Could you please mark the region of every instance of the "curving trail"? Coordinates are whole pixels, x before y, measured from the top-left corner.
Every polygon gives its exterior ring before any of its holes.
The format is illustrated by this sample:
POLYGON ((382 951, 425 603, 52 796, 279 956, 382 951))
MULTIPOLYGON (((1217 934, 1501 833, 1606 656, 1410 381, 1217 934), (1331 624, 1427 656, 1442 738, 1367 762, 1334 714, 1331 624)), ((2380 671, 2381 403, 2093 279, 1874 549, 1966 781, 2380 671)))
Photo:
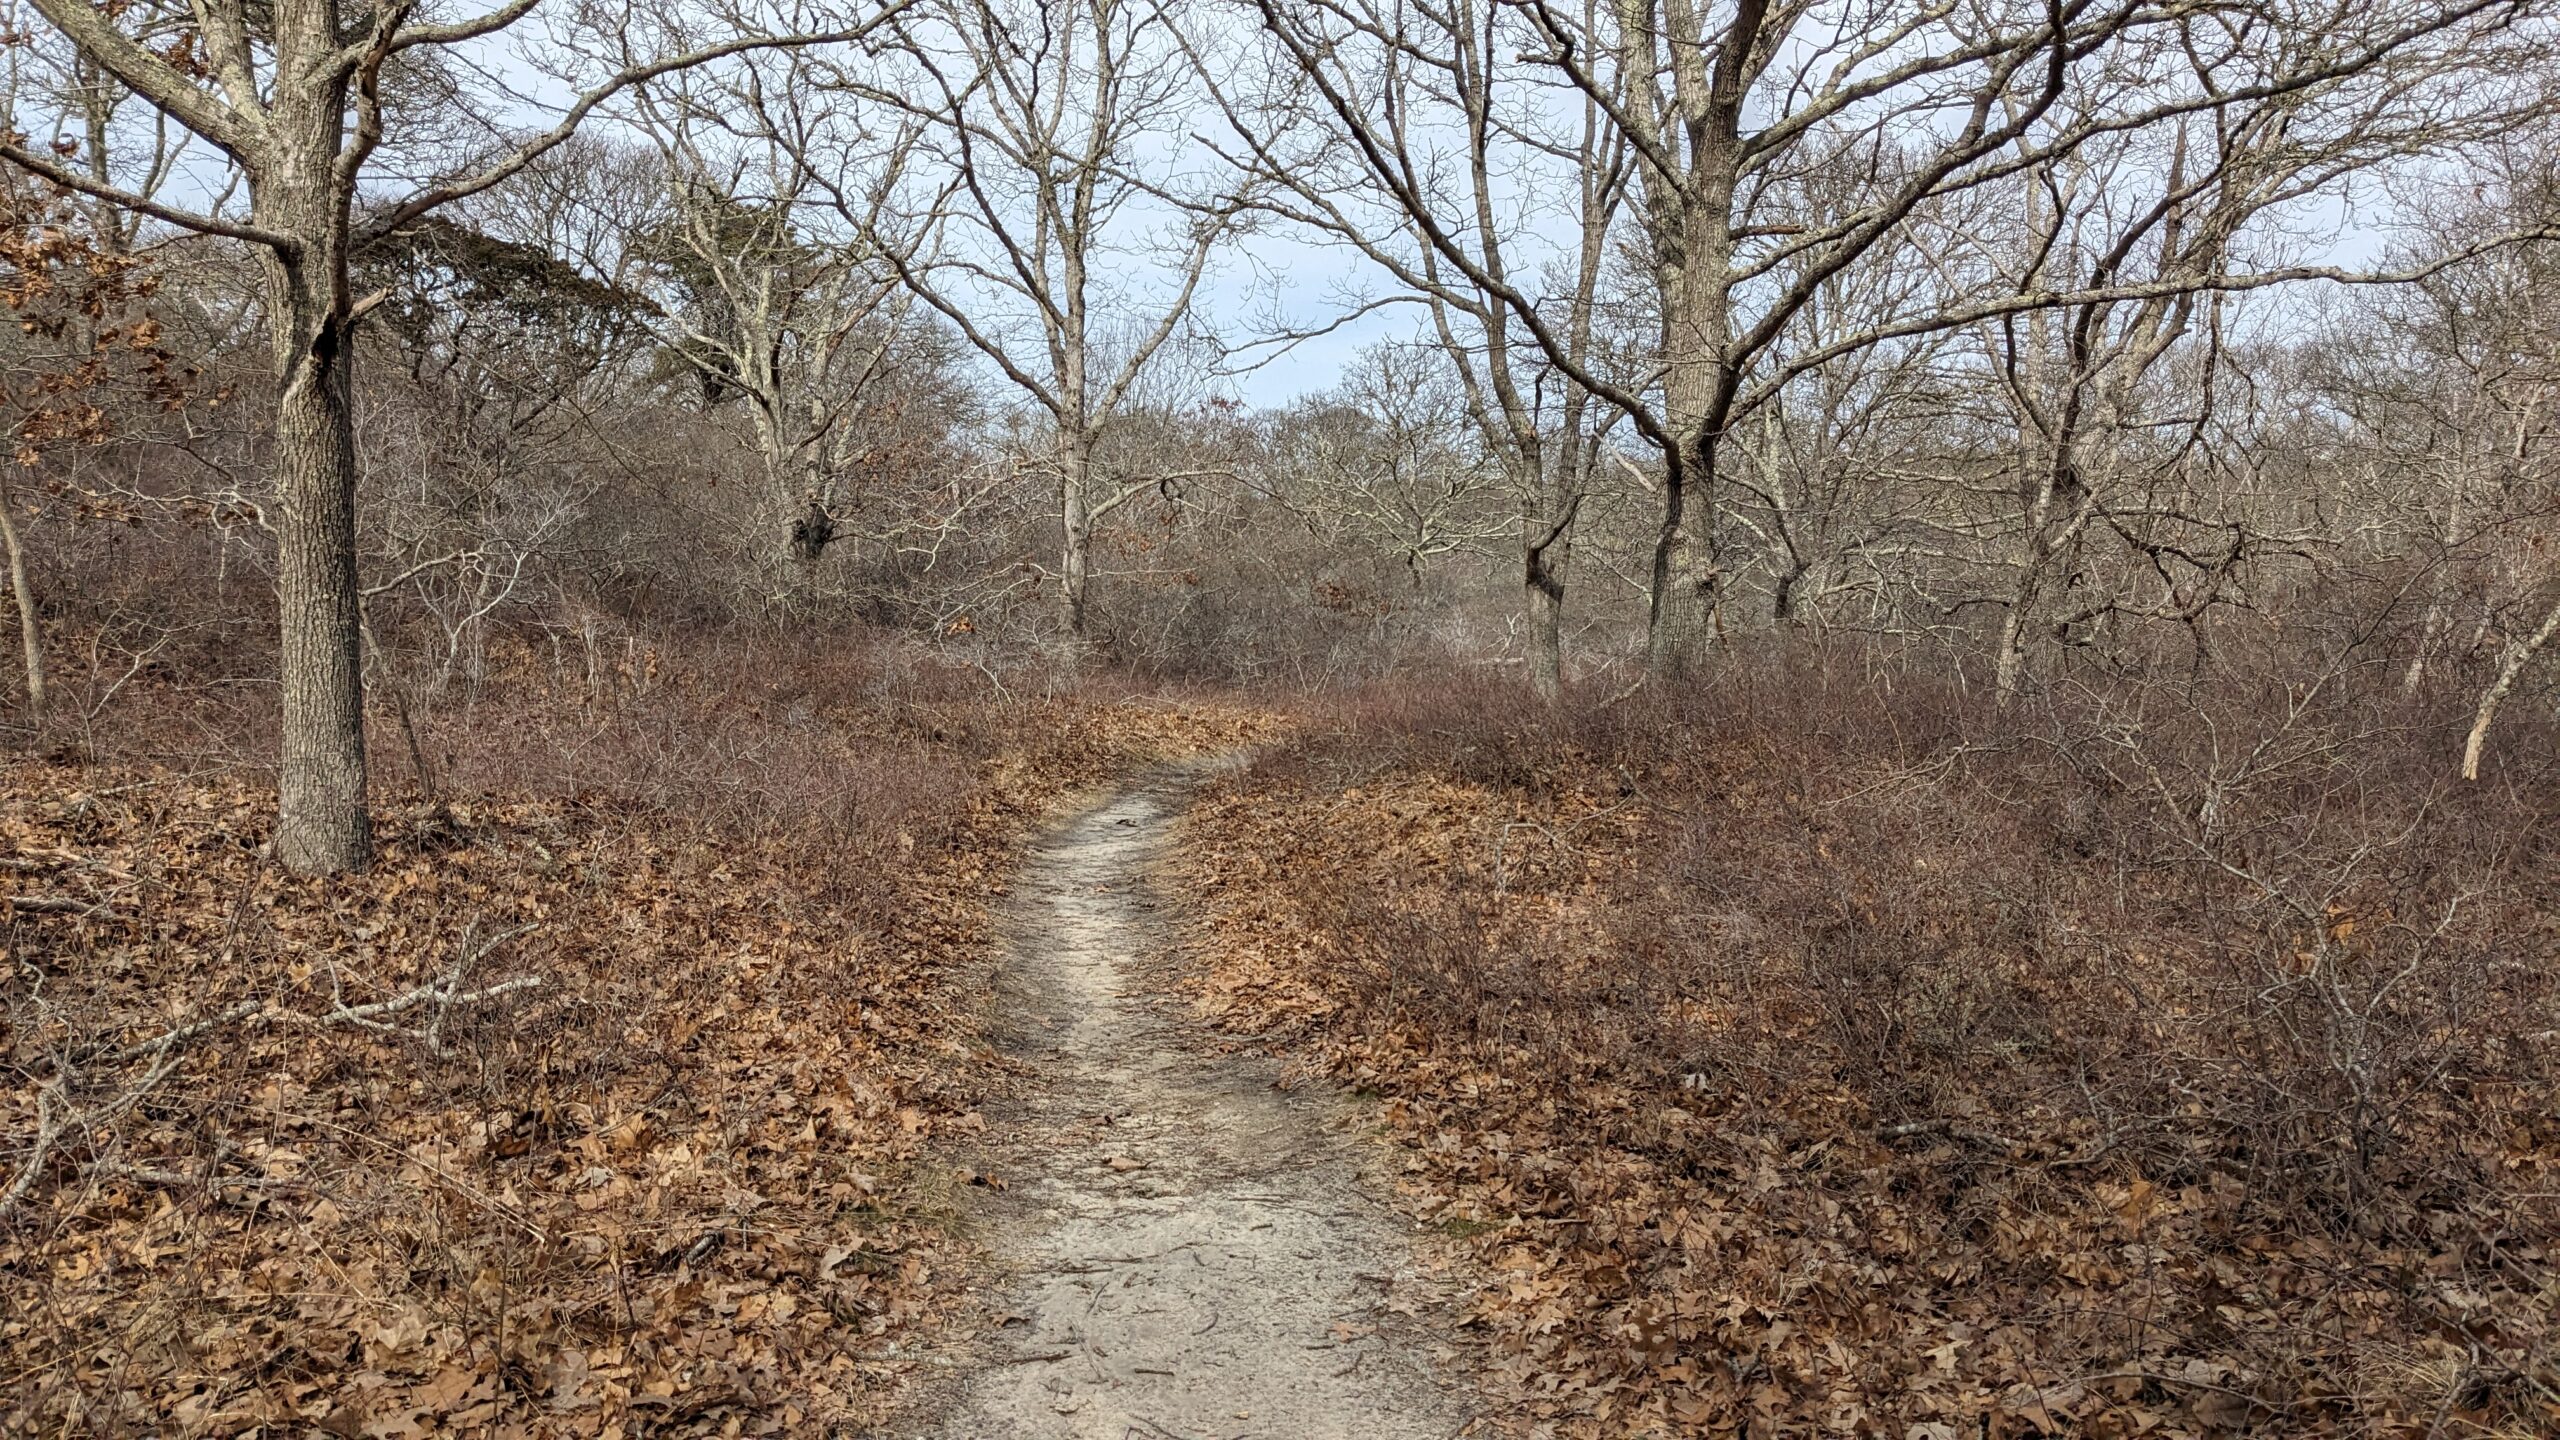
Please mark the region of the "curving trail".
POLYGON ((1410 1229, 1373 1196, 1358 1170, 1379 1153, 1346 1134, 1344 1108, 1312 1087, 1284 1094, 1268 1061, 1209 1053, 1190 1024, 1147 1003, 1172 906, 1149 879, 1188 784, 1178 771, 1129 788, 1065 823, 1031 852, 1010 907, 1008 960, 997 994, 1018 1059, 1036 1081, 1013 1114, 991 1115, 999 1138, 983 1162, 1008 1182, 975 1217, 1005 1271, 985 1348, 898 1435, 959 1440, 1446 1440, 1466 1429, 1479 1411, 1439 1369, 1412 1316, 1435 1296, 1415 1267, 1410 1229))

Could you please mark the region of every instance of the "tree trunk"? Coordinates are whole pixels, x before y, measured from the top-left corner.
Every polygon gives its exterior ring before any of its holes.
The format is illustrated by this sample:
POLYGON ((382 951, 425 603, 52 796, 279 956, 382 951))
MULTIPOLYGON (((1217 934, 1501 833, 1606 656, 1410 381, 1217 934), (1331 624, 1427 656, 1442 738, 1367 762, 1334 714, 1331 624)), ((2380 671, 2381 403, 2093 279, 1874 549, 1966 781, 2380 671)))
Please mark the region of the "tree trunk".
POLYGON ((2041 557, 2031 556, 2023 563, 1995 640, 1994 690, 1996 702, 2003 709, 2013 703, 2024 684, 2026 665, 2025 633, 2038 588, 2041 557))
POLYGON ((2423 613, 2418 637, 2400 683, 2399 689, 2403 699, 2414 698, 2421 690, 2429 659, 2448 625, 2442 598, 2430 597, 2423 613))
POLYGON ((2019 486, 2024 503, 2015 578, 1996 642, 1994 687, 1997 703, 2004 708, 2018 698, 2027 678, 2030 647, 2045 589, 2059 562, 2076 551, 2080 536, 2096 513, 2096 494, 2082 477, 2087 473, 2076 438, 2079 422, 2076 412, 2067 412, 2050 461, 2036 473, 2032 483, 2019 486), (2056 511, 2066 503, 2074 507, 2056 530, 2056 511))
POLYGON ((2027 640, 2041 594, 2044 571, 2049 559, 2047 532, 2053 495, 2052 468, 2037 476, 2026 496, 2009 595, 1994 643, 1994 691, 1996 702, 2002 709, 2014 702, 2023 687, 2027 665, 2027 640))
POLYGON ((6 490, 0 488, 0 543, 5 545, 11 592, 18 614, 24 661, 28 712, 31 717, 42 713, 46 700, 46 678, 40 621, 36 609, 35 598, 21 541, 9 511, 6 490))
POLYGON ((289 96, 281 82, 272 124, 278 149, 253 199, 258 223, 302 241, 294 254, 271 250, 263 257, 277 395, 272 465, 277 507, 282 725, 276 858, 298 874, 333 874, 363 865, 371 850, 361 663, 361 601, 356 558, 356 462, 352 416, 351 316, 346 273, 347 200, 331 174, 341 145, 343 95, 323 92, 289 96))
POLYGON ((1659 264, 1657 282, 1664 301, 1664 406, 1680 453, 1666 467, 1664 506, 1654 559, 1648 621, 1648 672, 1657 682, 1684 679, 1711 629, 1717 579, 1713 554, 1719 454, 1736 385, 1732 365, 1733 168, 1738 151, 1728 135, 1697 160, 1690 187, 1677 208, 1676 263, 1659 264))
POLYGON ((1647 671, 1655 681, 1676 681, 1689 677, 1713 626, 1717 579, 1710 547, 1699 533, 1699 522, 1712 525, 1716 446, 1713 431, 1701 430, 1689 446, 1685 463, 1674 467, 1666 478, 1663 513, 1653 558, 1647 633, 1647 671))
POLYGON ((363 701, 360 668, 360 601, 355 559, 355 467, 344 322, 333 317, 308 326, 288 313, 279 315, 278 329, 303 331, 276 408, 274 466, 278 508, 282 732, 277 856, 288 869, 301 874, 330 874, 363 865, 370 853, 363 701))
MULTIPOLYGON (((2421 688, 2431 656, 2450 625, 2447 572, 2440 568, 2431 578, 2431 588, 2414 650, 2399 687, 2404 698, 2414 698, 2421 688)), ((2457 474, 2446 519, 2437 536, 2439 548, 2436 564, 2441 567, 2458 541, 2464 518, 2464 477, 2457 474)))
POLYGON ((1997 704, 2004 708, 2019 698, 2027 682, 2031 658, 2030 649, 2044 602, 2045 589, 2065 551, 2074 544, 2089 511, 2085 503, 2058 535, 2050 533, 2051 491, 2047 487, 2030 508, 2026 533, 2021 539, 2013 584, 1995 643, 1994 693, 1997 704))
POLYGON ((1533 693, 1542 704, 1553 707, 1561 700, 1561 619, 1564 607, 1562 593, 1552 593, 1533 586, 1528 596, 1528 671, 1533 693))
POLYGON ((1069 635, 1080 640, 1087 634, 1091 505, 1090 487, 1091 462, 1089 437, 1071 434, 1062 438, 1060 450, 1060 491, 1062 520, 1061 595, 1064 619, 1069 635))
POLYGON ((1526 548, 1527 672, 1534 695, 1544 704, 1553 707, 1561 698, 1561 627, 1565 596, 1563 565, 1568 519, 1545 528, 1543 537, 1533 533, 1526 548))
POLYGON ((2481 699, 2473 725, 2466 739, 2461 770, 2462 778, 2467 781, 2477 781, 2486 737, 2497 713, 2524 669, 2560 630, 2560 605, 2555 605, 2535 632, 2511 644, 2496 678, 2481 699))
POLYGON ((1527 662, 1532 691, 1541 702, 1552 707, 1561 699, 1561 633, 1573 530, 1580 503, 1578 468, 1587 452, 1581 440, 1582 405, 1570 402, 1558 435, 1548 445, 1524 447, 1523 461, 1534 469, 1529 486, 1531 501, 1522 514, 1528 635, 1527 662))

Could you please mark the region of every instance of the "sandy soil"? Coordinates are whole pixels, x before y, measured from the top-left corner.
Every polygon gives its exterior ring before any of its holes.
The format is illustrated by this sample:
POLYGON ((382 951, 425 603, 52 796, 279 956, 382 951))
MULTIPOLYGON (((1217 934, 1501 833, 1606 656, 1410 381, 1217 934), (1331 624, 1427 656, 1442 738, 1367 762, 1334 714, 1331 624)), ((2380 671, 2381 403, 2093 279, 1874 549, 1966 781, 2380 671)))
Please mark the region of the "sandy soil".
POLYGON ((1179 902, 1151 880, 1189 781, 1177 771, 1132 786, 1061 824, 1029 857, 1009 908, 1009 957, 996 996, 1006 1038, 1030 1079, 1010 1111, 992 1112, 988 1152, 965 1158, 1001 1179, 967 1218, 994 1254, 981 1342, 892 1434, 944 1440, 1445 1440, 1466 1431, 1481 1412, 1414 1319, 1442 1302, 1443 1292, 1418 1265, 1410 1225, 1378 1198, 1384 1151, 1357 1135, 1346 1103, 1311 1087, 1280 1091, 1272 1061, 1215 1045, 1171 1005, 1154 1001, 1179 902))

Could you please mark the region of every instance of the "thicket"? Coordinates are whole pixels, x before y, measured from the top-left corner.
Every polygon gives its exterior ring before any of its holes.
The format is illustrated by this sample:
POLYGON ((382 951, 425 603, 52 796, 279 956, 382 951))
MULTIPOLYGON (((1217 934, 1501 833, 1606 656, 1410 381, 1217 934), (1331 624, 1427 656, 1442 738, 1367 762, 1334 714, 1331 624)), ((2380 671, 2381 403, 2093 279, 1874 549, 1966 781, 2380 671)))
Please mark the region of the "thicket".
POLYGON ((1382 686, 1319 710, 1201 814, 1196 874, 1219 898, 1201 989, 1230 1025, 1292 1039, 1344 1081, 1381 1094, 1429 1205, 1491 1267, 1478 1318, 1512 1377, 1572 1434, 2544 1434, 2560 1423, 2559 1277, 2560 1001, 2553 974, 2557 736, 2540 731, 2487 784, 2461 785, 2444 767, 2469 719, 2459 703, 2403 696, 2391 667, 2253 626, 2220 634, 2230 671, 2073 685, 2006 709, 1936 673, 1848 652, 1738 648, 1699 686, 1536 717, 1452 677, 1382 686))

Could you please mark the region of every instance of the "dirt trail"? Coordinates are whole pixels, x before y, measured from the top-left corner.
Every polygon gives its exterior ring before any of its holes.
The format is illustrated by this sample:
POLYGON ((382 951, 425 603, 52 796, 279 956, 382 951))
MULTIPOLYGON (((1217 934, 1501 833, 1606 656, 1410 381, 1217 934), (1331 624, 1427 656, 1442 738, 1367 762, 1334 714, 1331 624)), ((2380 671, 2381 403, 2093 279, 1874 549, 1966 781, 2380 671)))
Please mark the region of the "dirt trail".
POLYGON ((987 1342, 948 1390, 895 1434, 944 1440, 1447 1440, 1467 1425, 1476 1408, 1440 1373, 1411 1316, 1434 1302, 1432 1286, 1414 1267, 1411 1235, 1358 1172, 1378 1154, 1345 1131, 1345 1106, 1312 1090, 1278 1091, 1269 1061, 1213 1053, 1173 1007, 1153 1005, 1172 905, 1150 880, 1188 783, 1177 773, 1134 786, 1065 823, 1030 854, 1009 910, 1010 953, 997 998, 1012 1044, 1036 1086, 1012 1114, 991 1116, 1002 1139, 983 1163, 1007 1182, 976 1218, 1009 1278, 994 1299, 987 1342))

